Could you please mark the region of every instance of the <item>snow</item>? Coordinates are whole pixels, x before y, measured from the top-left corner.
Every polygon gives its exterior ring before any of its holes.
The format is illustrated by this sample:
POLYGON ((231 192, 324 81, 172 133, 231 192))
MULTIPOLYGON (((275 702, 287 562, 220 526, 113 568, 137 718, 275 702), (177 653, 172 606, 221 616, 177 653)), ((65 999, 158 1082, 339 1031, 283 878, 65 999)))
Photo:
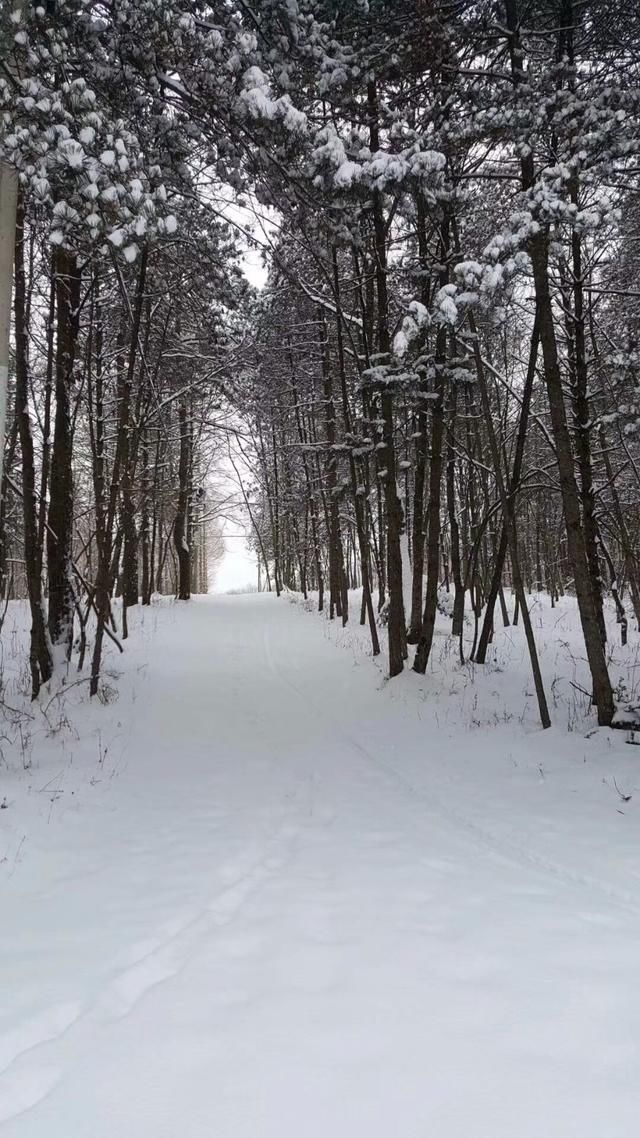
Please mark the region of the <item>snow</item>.
MULTIPOLYGON (((640 1008, 637 969, 640 899, 637 853, 638 751, 618 732, 595 729, 569 680, 582 677, 574 602, 533 602, 546 679, 553 681, 554 729, 537 731, 520 629, 499 632, 486 670, 461 667, 441 617, 429 674, 385 681, 383 663, 366 657, 360 627, 333 625, 286 600, 258 595, 202 598, 129 611, 132 633, 124 657, 110 656, 101 701, 90 704, 83 683, 44 696, 26 725, 4 725, 0 862, 3 997, 0 1021, 0 1112, 4 1138, 205 1138, 389 1138, 573 1138, 631 1138, 636 1135, 640 1008)), ((5 703, 22 704, 26 607, 11 603, 2 635, 5 703)))

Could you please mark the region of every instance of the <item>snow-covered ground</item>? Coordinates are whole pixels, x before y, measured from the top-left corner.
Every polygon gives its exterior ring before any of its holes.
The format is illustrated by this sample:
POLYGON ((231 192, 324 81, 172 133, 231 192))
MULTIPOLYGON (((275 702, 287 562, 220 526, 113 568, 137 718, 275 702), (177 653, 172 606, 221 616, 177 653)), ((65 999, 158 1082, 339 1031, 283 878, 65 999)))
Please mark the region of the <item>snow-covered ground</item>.
MULTIPOLYGON (((534 609, 554 720, 551 732, 538 731, 520 629, 500 633, 487 669, 462 668, 442 622, 429 674, 385 682, 382 665, 364 655, 360 628, 341 629, 271 596, 238 596, 159 604, 138 613, 125 658, 112 657, 102 702, 89 705, 84 683, 43 699, 29 721, 8 717, 1 728, 0 811, 0 1116, 3 1138, 498 1138, 634 1138, 638 1134, 640 886, 640 748, 626 745, 624 733, 596 729, 576 684, 585 685, 571 601, 552 611, 541 598, 534 609)), ((24 606, 12 605, 2 634, 3 698, 8 705, 23 706, 24 606)), ((635 632, 630 650, 612 665, 616 680, 631 686, 640 669, 635 632)))

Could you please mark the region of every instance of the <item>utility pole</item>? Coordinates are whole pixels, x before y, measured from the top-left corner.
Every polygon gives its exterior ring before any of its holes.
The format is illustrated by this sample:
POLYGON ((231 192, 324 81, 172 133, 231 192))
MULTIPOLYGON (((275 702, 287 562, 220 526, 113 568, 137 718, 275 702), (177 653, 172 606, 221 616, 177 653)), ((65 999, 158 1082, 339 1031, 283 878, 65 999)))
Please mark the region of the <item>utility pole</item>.
POLYGON ((0 162, 0 495, 1 495, 7 403, 12 291, 18 181, 16 173, 7 163, 0 162))

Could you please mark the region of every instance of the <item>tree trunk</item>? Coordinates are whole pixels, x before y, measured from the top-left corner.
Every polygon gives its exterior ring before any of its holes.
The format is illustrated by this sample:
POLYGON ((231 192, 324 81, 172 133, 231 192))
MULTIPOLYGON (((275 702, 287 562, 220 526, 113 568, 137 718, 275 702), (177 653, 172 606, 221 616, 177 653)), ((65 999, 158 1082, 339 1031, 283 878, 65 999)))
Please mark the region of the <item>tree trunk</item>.
POLYGON ((186 404, 181 403, 179 409, 180 446, 178 507, 174 527, 174 541, 178 563, 178 577, 177 600, 189 600, 191 595, 191 552, 188 540, 188 521, 191 460, 190 447, 191 437, 186 404))
MULTIPOLYGON (((536 645, 524 591, 524 586, 519 561, 515 516, 502 473, 500 451, 494 429, 491 409, 475 320, 471 312, 468 318, 472 337, 477 376, 486 428, 503 512, 504 521, 509 547, 515 591, 520 604, 542 727, 546 729, 550 727, 551 723, 536 645)), ((476 601, 478 612, 481 605, 476 601)))
MULTIPOLYGON (((574 362, 572 391, 575 428, 575 442, 578 465, 585 545, 593 595, 593 601, 601 639, 606 644, 606 629, 603 607, 603 591, 598 552, 599 537, 596 513, 591 447, 591 415, 589 403, 589 388, 585 335, 584 306, 584 293, 582 275, 582 239, 580 234, 574 231, 572 237, 573 312, 567 307, 567 321, 572 325, 574 362)), ((574 181, 571 200, 578 206, 578 192, 574 181)))
MULTIPOLYGON (((537 362, 539 343, 539 322, 536 315, 532 332, 527 372, 523 390, 514 458, 508 493, 510 508, 513 512, 521 478, 530 409, 537 362)), ((499 594, 508 546, 508 536, 504 520, 496 556, 494 569, 488 596, 483 625, 475 657, 476 662, 482 664, 486 662, 487 649, 493 632, 495 602, 499 594)))
MULTIPOLYGON (((541 225, 529 241, 546 385, 550 411, 551 425, 556 452, 569 559, 573 574, 580 617, 593 685, 593 696, 600 725, 610 725, 615 710, 612 690, 594 597, 585 538, 580 511, 580 500, 575 475, 574 458, 565 404, 555 331, 553 309, 549 279, 549 231, 541 225)), ((517 0, 505 0, 506 25, 509 31, 509 48, 514 86, 520 85, 524 76, 524 62, 521 42, 517 0)), ((527 189, 533 185, 535 174, 533 153, 521 157, 522 188, 527 189)))
POLYGON ((463 628, 465 592, 463 581, 461 564, 459 528, 457 518, 455 484, 455 457, 454 438, 457 402, 457 389, 455 383, 451 385, 449 401, 449 418, 447 428, 447 469, 446 474, 447 506, 449 521, 451 568, 454 587, 454 603, 452 621, 452 636, 460 637, 463 628))
POLYGON ((20 200, 17 215, 15 257, 15 359, 16 381, 16 410, 22 456, 22 495, 25 563, 31 621, 30 644, 30 664, 33 699, 37 697, 41 684, 47 682, 51 676, 53 668, 51 649, 45 618, 42 591, 42 547, 38 540, 38 510, 33 442, 29 409, 28 336, 25 320, 24 232, 24 209, 20 200))
POLYGON ((529 241, 540 326, 540 336, 552 429, 556 450, 569 558, 573 574, 581 623, 593 684, 593 695, 600 725, 610 725, 615 710, 612 691, 594 596, 580 511, 580 501, 575 474, 573 454, 564 398, 553 319, 552 303, 549 282, 548 249, 549 234, 542 230, 529 241))
POLYGON ((330 595, 329 599, 330 619, 337 615, 342 618, 343 625, 347 623, 348 613, 345 609, 345 594, 344 581, 345 577, 344 556, 339 514, 337 461, 336 448, 336 418, 327 327, 323 316, 321 313, 321 325, 323 332, 322 370, 327 454, 326 467, 326 478, 329 498, 328 506, 329 556, 329 583, 330 595))
POLYGON ((70 658, 73 640, 74 600, 71 572, 73 529, 73 489, 72 456, 73 444, 72 389, 79 320, 80 274, 73 255, 60 248, 55 256, 57 335, 55 370, 55 395, 56 403, 50 484, 50 498, 48 515, 47 548, 49 603, 48 624, 52 645, 63 649, 66 659, 70 658))
MULTIPOLYGON (((445 380, 447 341, 447 330, 443 326, 438 329, 435 348, 435 398, 432 402, 432 425, 431 454, 429 468, 429 497, 427 513, 427 533, 426 546, 427 578, 422 625, 413 667, 420 675, 425 673, 432 647, 436 619, 440 564, 441 490, 443 467, 443 451, 445 416, 445 380)), ((449 232, 450 218, 446 213, 440 227, 440 255, 441 267, 439 275, 440 288, 448 282, 449 232)))
MULTIPOLYGON (((105 516, 103 548, 99 553, 95 595, 96 599, 97 625, 92 662, 90 694, 95 695, 98 689, 100 667, 104 630, 111 613, 110 594, 117 576, 123 532, 119 530, 113 535, 120 493, 122 472, 126 469, 129 459, 131 402, 136 360, 138 354, 148 255, 146 247, 142 253, 139 269, 135 304, 132 315, 128 361, 125 375, 118 384, 120 397, 119 404, 117 439, 105 516)), ((127 605, 123 603, 123 616, 127 605)))
POLYGON ((15 246, 16 214, 18 189, 17 173, 7 164, 0 161, 0 488, 2 483, 7 406, 11 311, 12 275, 15 246))
MULTIPOLYGON (((386 535, 387 561, 389 672, 392 677, 402 672, 407 654, 401 542, 404 525, 404 515, 398 491, 394 431, 394 397, 387 383, 380 394, 381 417, 383 422, 384 462, 385 474, 383 480, 387 531, 386 535)), ((383 362, 389 365, 391 356, 391 339, 389 329, 389 306, 387 282, 387 239, 381 191, 373 190, 373 208, 375 251, 375 273, 377 297, 378 348, 383 362)), ((368 85, 368 102, 371 148, 375 153, 379 148, 378 112, 376 84, 372 79, 368 85)))
MULTIPOLYGON (((363 612, 368 618, 372 649, 373 656, 380 655, 380 646, 371 592, 371 572, 369 543, 366 528, 366 514, 360 490, 356 460, 353 453, 353 447, 349 448, 349 466, 354 505, 363 593, 363 612)), ((334 293, 336 305, 336 323, 339 369, 340 373, 344 430, 347 435, 351 434, 352 426, 348 395, 342 324, 342 314, 337 254, 334 246, 333 257, 334 293)), ((354 563, 355 561, 355 542, 354 544, 354 563)))

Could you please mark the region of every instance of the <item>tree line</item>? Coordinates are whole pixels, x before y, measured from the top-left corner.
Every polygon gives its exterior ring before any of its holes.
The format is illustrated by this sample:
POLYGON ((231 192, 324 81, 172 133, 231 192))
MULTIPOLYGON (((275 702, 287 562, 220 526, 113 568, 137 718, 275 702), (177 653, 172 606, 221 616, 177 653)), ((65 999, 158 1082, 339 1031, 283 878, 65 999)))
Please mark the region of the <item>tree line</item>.
POLYGON ((611 724, 615 711, 604 610, 611 597, 623 641, 640 618, 638 398, 638 152, 640 148, 640 15, 631 1, 621 4, 614 24, 606 0, 490 0, 385 0, 246 4, 77 5, 70 0, 8 20, 11 65, 4 68, 4 162, 19 172, 14 304, 15 345, 3 498, 2 544, 5 581, 22 548, 33 624, 31 662, 34 695, 62 657, 91 650, 91 689, 97 691, 102 639, 126 633, 126 610, 159 586, 183 597, 204 586, 208 471, 228 443, 217 413, 231 409, 244 426, 231 450, 266 587, 317 590, 319 606, 346 623, 355 587, 362 589, 355 618, 368 625, 374 654, 386 643, 390 675, 428 668, 438 608, 446 607, 461 655, 485 662, 496 619, 523 621, 542 725, 551 722, 527 597, 531 590, 575 594, 599 723, 611 724), (246 242, 262 247, 268 266, 267 286, 257 295, 241 274, 246 242), (113 594, 123 596, 117 630, 113 594))

